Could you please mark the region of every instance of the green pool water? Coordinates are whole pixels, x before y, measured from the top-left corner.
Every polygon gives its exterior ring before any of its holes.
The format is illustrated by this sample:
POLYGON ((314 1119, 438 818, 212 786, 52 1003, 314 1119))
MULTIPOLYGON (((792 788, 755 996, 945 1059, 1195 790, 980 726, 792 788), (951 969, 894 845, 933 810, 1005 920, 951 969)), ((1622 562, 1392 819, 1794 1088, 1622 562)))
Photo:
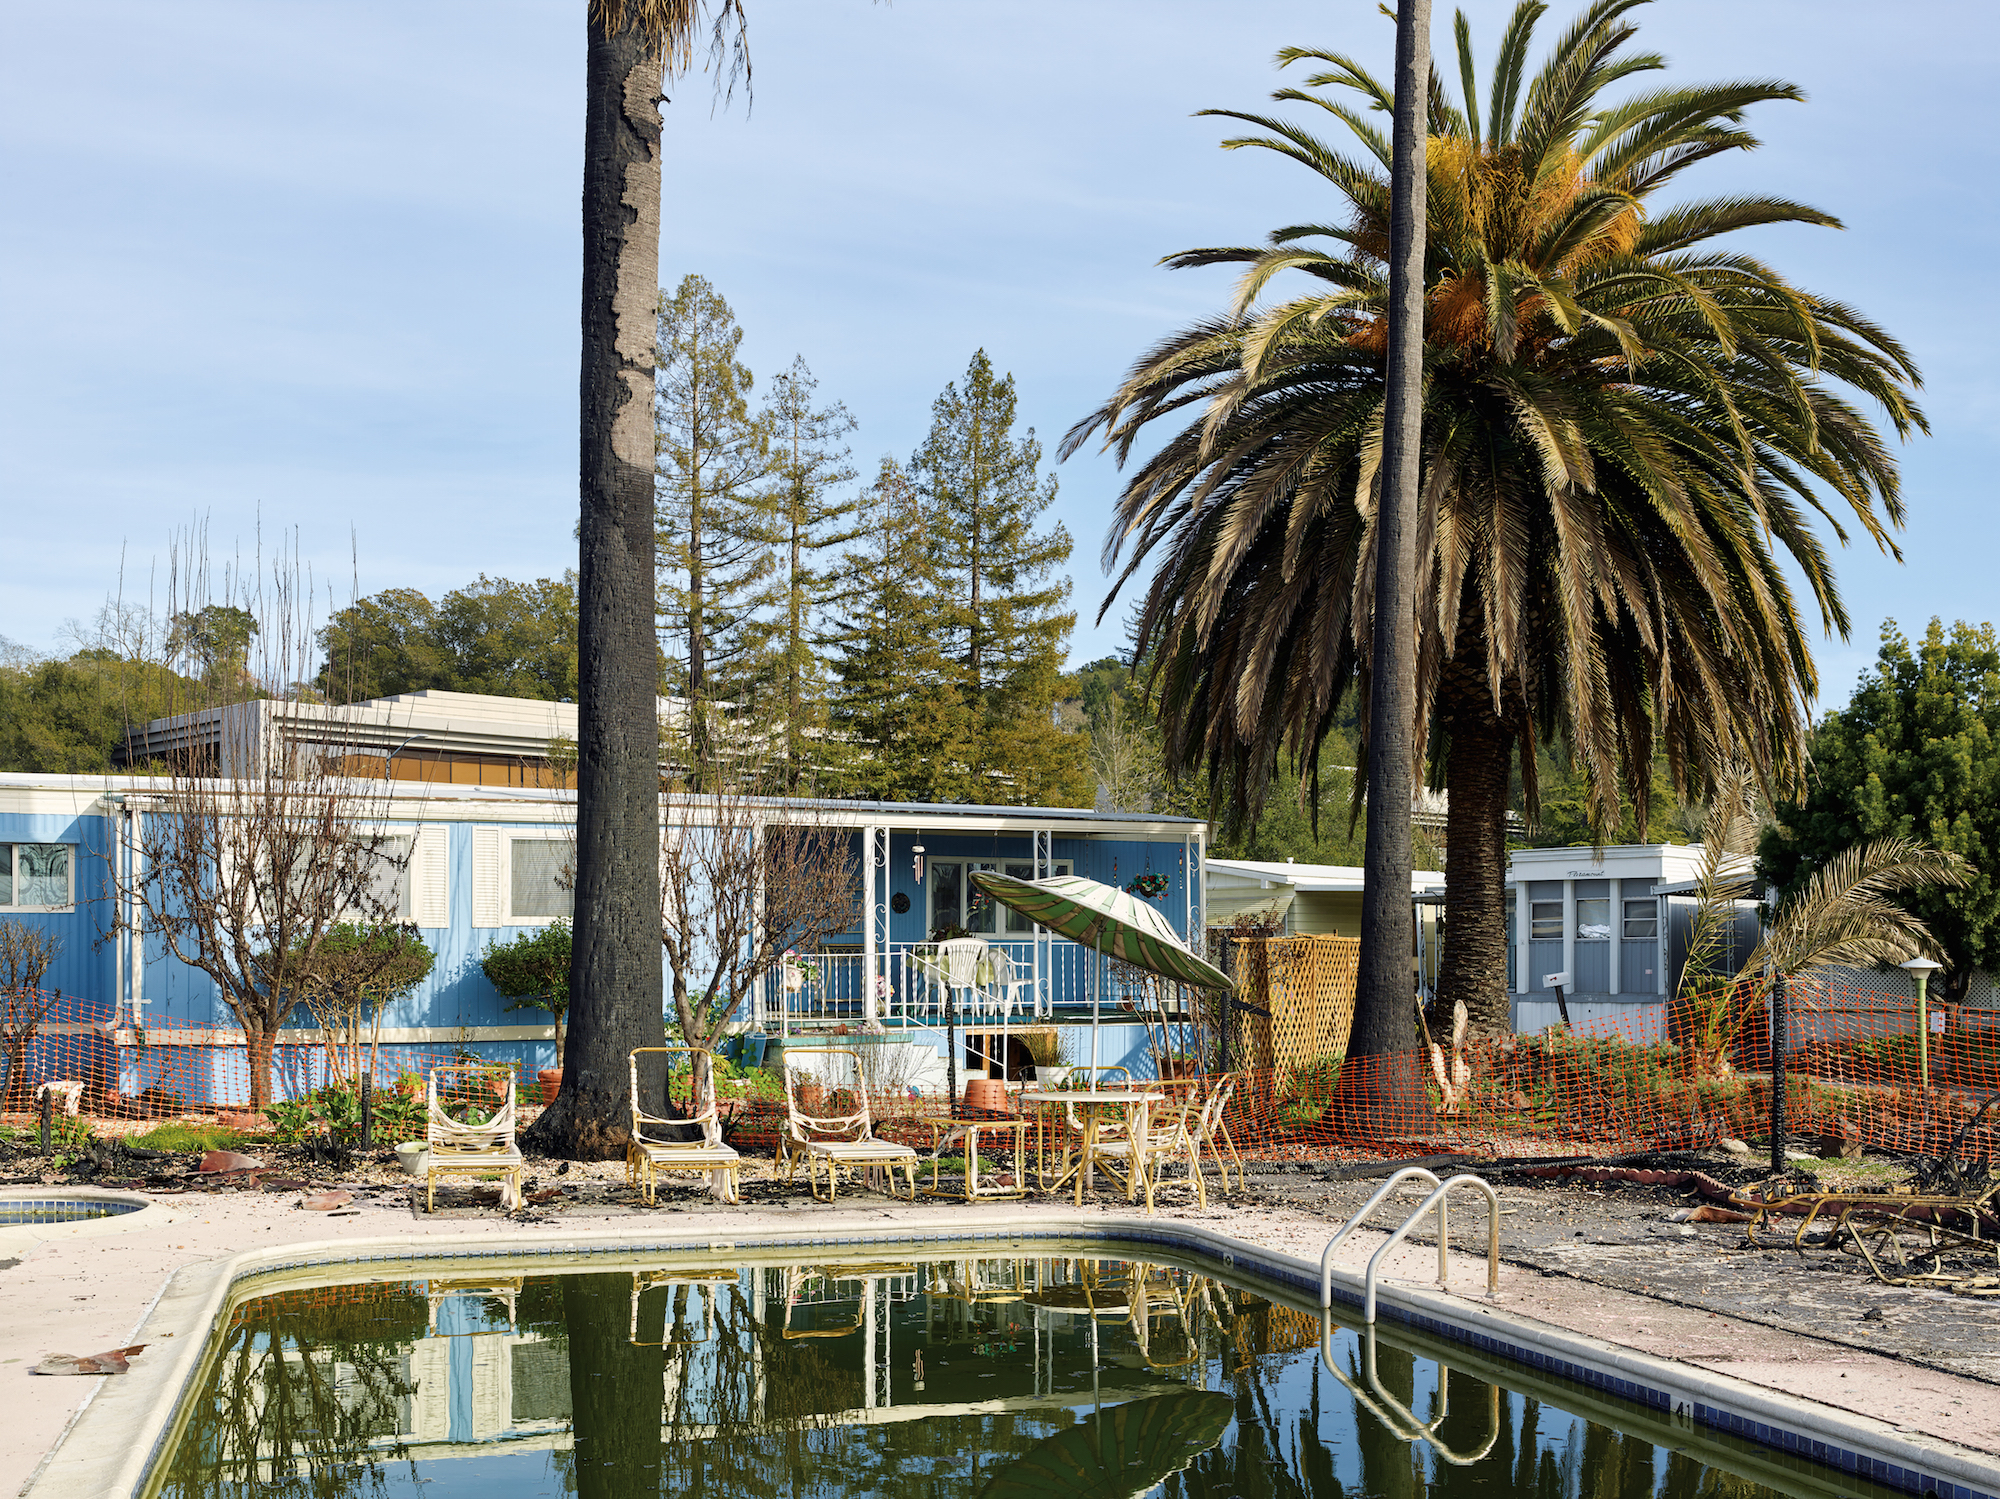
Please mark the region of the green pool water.
POLYGON ((1582 1389, 1478 1377, 1453 1350, 1338 1330, 1322 1362, 1319 1318, 1192 1267, 1093 1257, 938 1258, 918 1259, 516 1274, 482 1271, 276 1292, 238 1302, 223 1319, 148 1492, 161 1496, 240 1496, 655 1499, 659 1496, 989 1496, 1301 1496, 1532 1495, 1551 1499, 1750 1499, 1767 1494, 1862 1494, 1853 1480, 1773 1477, 1771 1460, 1685 1435, 1633 1406, 1628 1417, 1582 1389))

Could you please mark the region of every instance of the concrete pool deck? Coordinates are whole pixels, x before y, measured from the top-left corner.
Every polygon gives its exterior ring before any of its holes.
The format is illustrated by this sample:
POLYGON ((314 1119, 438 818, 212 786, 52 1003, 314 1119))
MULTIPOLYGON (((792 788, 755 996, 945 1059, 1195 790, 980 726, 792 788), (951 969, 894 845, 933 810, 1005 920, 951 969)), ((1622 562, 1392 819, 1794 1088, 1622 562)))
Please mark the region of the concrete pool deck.
MULTIPOLYGON (((336 1258, 344 1241, 397 1239, 419 1254, 428 1241, 495 1248, 559 1235, 613 1243, 637 1236, 729 1240, 769 1233, 885 1234, 942 1228, 962 1231, 1027 1217, 1059 1222, 1132 1217, 1122 1201, 1076 1209, 1065 1199, 975 1205, 905 1204, 859 1193, 837 1205, 714 1208, 703 1205, 643 1214, 565 1215, 558 1225, 517 1223, 492 1212, 424 1215, 402 1189, 358 1197, 341 1217, 299 1209, 297 1193, 184 1194, 167 1199, 174 1216, 119 1232, 39 1241, 6 1270, 0 1307, 0 1382, 18 1415, 0 1430, 0 1494, 22 1487, 104 1377, 46 1378, 27 1374, 45 1353, 89 1354, 124 1345, 174 1272, 246 1252, 321 1244, 336 1258)), ((1489 1306, 1643 1353, 1990 1456, 2000 1483, 2000 1395, 1992 1385, 1837 1344, 1503 1262, 1498 1295, 1488 1300, 1481 1257, 1453 1252, 1452 1287, 1469 1307, 1489 1306)), ((1161 1226, 1198 1228, 1313 1262, 1339 1221, 1295 1210, 1163 1208, 1161 1226)), ((1404 1285, 1429 1285, 1435 1274, 1435 1249, 1405 1243, 1386 1273, 1404 1285)), ((1342 1249, 1340 1267, 1357 1272, 1385 1235, 1362 1229, 1342 1249)), ((1467 1211, 1454 1221, 1469 1230, 1482 1215, 1467 1211)))

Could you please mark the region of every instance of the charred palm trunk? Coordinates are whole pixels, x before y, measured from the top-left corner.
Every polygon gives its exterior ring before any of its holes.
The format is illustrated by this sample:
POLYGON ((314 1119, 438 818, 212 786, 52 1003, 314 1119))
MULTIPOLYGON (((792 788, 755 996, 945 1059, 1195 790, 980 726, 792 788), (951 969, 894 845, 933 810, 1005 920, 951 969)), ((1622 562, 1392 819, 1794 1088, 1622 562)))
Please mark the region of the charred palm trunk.
POLYGON ((1481 683, 1461 686, 1442 717, 1449 736, 1447 763, 1449 795, 1446 860, 1447 894, 1445 939, 1438 980, 1438 1006, 1447 1034, 1455 1000, 1466 1004, 1472 1036, 1499 1036, 1511 1032, 1510 1004, 1506 983, 1507 961, 1505 824, 1514 736, 1493 713, 1481 683))
MULTIPOLYGON (((664 1349, 631 1337, 630 1277, 620 1274, 571 1275, 564 1279, 561 1304, 567 1347, 574 1447, 575 1494, 581 1499, 657 1499, 670 1490, 661 1482, 664 1459, 660 1399, 666 1370, 664 1349)), ((661 1325, 646 1314, 663 1316, 665 1309, 642 1303, 641 1314, 648 1329, 661 1325)))
POLYGON ((653 410, 661 177, 662 52, 630 22, 614 35, 589 25, 583 211, 582 349, 580 381, 580 524, 578 800, 570 1013, 561 1093, 529 1134, 539 1148, 580 1159, 621 1154, 629 1132, 627 1053, 661 1041, 662 981, 659 860, 657 678, 654 626, 655 535, 653 410))
POLYGON ((1404 0, 1397 13, 1387 349, 1383 449, 1375 530, 1375 594, 1369 686, 1368 807, 1360 958, 1350 1063, 1343 1071, 1339 1115, 1343 1128, 1372 1136, 1421 1130, 1429 1119, 1416 1045, 1412 940, 1410 799, 1414 788, 1416 507, 1420 469, 1424 272, 1427 206, 1425 177, 1426 81, 1429 75, 1429 0, 1404 0))

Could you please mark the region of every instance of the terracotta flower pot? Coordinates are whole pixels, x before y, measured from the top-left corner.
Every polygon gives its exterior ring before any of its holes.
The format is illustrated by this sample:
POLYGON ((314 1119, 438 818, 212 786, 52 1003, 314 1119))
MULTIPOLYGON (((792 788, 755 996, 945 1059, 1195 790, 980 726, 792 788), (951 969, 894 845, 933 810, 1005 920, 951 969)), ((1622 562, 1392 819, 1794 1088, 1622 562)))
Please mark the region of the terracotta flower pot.
POLYGON ((977 1078, 966 1081, 964 1104, 968 1112, 975 1111, 998 1114, 1011 1113, 1009 1101, 1004 1083, 998 1079, 977 1078))
POLYGON ((548 1068, 539 1070, 536 1075, 542 1091, 542 1100, 545 1105, 553 1103, 559 1093, 562 1079, 562 1068, 548 1068))

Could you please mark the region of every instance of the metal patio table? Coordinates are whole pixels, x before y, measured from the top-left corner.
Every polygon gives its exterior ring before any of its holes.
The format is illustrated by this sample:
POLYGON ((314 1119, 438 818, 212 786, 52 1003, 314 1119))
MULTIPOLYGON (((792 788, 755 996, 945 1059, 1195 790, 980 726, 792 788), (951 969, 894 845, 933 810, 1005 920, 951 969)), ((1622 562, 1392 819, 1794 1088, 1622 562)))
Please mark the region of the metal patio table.
MULTIPOLYGON (((1081 1139, 1075 1149, 1063 1149, 1061 1167, 1052 1178, 1044 1166, 1038 1164, 1038 1176, 1044 1191, 1057 1191, 1074 1179, 1076 1205, 1081 1208, 1084 1191, 1099 1164, 1132 1195, 1134 1182, 1098 1153, 1097 1142, 1102 1116, 1114 1106, 1132 1110, 1129 1126, 1133 1140, 1145 1139, 1152 1102, 1161 1096, 1156 1090, 1135 1088, 1101 1088, 1070 1090, 1037 1088, 1024 1091, 1020 1096, 1024 1103, 1074 1107, 1081 1110, 1081 1139)), ((1131 1175, 1142 1180, 1145 1166, 1141 1153, 1133 1152, 1131 1175)), ((1038 1121, 1038 1156, 1045 1163, 1047 1150, 1041 1146, 1041 1119, 1038 1121)))

